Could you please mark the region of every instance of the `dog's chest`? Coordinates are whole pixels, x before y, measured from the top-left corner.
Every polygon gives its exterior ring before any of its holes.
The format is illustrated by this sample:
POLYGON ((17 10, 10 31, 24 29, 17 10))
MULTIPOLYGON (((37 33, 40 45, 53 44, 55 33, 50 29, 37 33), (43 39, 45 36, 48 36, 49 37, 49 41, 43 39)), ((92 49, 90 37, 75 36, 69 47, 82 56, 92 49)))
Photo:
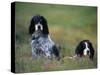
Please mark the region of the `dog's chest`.
POLYGON ((42 51, 47 50, 47 51, 52 49, 53 44, 54 45, 53 41, 52 43, 48 37, 40 37, 37 39, 32 40, 32 46, 36 49, 41 49, 42 51))

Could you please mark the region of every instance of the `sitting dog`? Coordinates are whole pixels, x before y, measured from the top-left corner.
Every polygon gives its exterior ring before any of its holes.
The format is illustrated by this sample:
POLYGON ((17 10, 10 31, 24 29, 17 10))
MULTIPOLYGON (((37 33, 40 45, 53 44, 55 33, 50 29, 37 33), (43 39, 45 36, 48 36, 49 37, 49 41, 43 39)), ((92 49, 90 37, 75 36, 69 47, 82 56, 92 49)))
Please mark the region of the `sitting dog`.
POLYGON ((59 49, 57 48, 56 44, 52 41, 50 37, 47 23, 46 19, 42 16, 38 15, 34 16, 33 17, 30 24, 29 31, 29 32, 32 36, 32 40, 31 44, 32 48, 32 54, 33 58, 41 55, 45 56, 50 59, 51 59, 53 55, 57 57, 57 59, 60 59, 59 49))
POLYGON ((85 55, 89 56, 90 59, 93 60, 94 54, 94 49, 91 42, 88 40, 84 40, 80 42, 76 48, 75 53, 78 57, 87 56, 85 55))

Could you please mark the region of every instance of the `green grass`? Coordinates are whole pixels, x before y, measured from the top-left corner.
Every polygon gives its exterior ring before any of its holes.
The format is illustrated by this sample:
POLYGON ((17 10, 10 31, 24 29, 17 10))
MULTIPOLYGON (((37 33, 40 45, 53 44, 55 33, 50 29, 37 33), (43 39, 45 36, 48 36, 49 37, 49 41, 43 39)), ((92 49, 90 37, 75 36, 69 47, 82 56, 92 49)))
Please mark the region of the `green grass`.
POLYGON ((15 71, 18 72, 22 73, 23 72, 36 72, 47 71, 66 70, 71 70, 84 69, 97 68, 97 8, 95 7, 77 6, 76 6, 60 5, 62 6, 56 5, 38 4, 26 3, 18 3, 17 1, 16 6, 16 13, 15 18, 16 24, 15 22, 16 28, 16 38, 15 63, 15 67, 16 67, 15 71), (61 57, 62 57, 60 61, 58 61, 54 59, 51 61, 41 57, 37 59, 33 60, 32 58, 31 45, 31 37, 28 33, 28 30, 31 18, 33 18, 31 17, 37 14, 39 14, 44 16, 47 20, 49 28, 50 35, 52 39, 55 43, 61 47, 60 54, 61 52, 61 57), (93 44, 94 50, 95 48, 95 54, 93 62, 92 60, 91 62, 88 58, 84 57, 81 59, 77 60, 66 58, 69 56, 73 56, 75 51, 75 48, 80 41, 85 39, 89 39, 93 44))

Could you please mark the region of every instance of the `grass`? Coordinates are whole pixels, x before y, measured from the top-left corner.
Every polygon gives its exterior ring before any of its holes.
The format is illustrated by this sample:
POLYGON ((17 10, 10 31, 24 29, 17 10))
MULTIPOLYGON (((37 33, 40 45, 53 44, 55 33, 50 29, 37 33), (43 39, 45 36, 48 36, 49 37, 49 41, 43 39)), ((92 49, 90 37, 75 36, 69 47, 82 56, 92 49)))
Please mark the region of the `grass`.
POLYGON ((16 28, 16 38, 15 63, 15 71, 18 73, 29 72, 33 72, 52 71, 67 70, 71 70, 86 69, 97 68, 97 9, 96 7, 80 6, 76 6, 60 5, 62 6, 56 5, 39 4, 29 3, 21 3, 17 2, 15 11, 16 11, 15 19, 16 23, 15 22, 16 28), (60 61, 58 61, 54 59, 51 61, 44 58, 40 57, 37 59, 32 60, 31 43, 31 37, 28 33, 28 29, 32 16, 36 15, 37 14, 43 15, 46 19, 47 19, 49 28, 50 35, 52 39, 55 43, 61 47, 60 54, 61 52, 61 57, 62 57, 60 61), (66 58, 69 56, 73 56, 77 45, 82 39, 89 39, 93 44, 93 46, 95 50, 94 60, 92 61, 90 61, 87 57, 83 57, 82 59, 77 60, 66 58))

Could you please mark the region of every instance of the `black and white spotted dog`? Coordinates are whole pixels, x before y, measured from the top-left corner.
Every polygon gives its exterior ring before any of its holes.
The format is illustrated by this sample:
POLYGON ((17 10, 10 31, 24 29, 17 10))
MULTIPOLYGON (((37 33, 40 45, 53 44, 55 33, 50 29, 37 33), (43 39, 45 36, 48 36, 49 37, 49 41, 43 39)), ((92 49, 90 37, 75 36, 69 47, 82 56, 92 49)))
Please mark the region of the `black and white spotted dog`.
POLYGON ((34 16, 33 17, 30 24, 29 31, 29 32, 32 36, 32 40, 31 44, 32 48, 32 55, 34 59, 36 57, 42 55, 50 59, 51 59, 53 55, 57 57, 59 59, 60 58, 59 51, 59 50, 56 45, 51 39, 49 33, 48 27, 46 19, 42 16, 38 15, 34 16))
POLYGON ((78 57, 87 56, 89 56, 90 59, 93 60, 94 54, 94 49, 91 42, 88 40, 84 40, 80 42, 76 48, 75 53, 78 57))

